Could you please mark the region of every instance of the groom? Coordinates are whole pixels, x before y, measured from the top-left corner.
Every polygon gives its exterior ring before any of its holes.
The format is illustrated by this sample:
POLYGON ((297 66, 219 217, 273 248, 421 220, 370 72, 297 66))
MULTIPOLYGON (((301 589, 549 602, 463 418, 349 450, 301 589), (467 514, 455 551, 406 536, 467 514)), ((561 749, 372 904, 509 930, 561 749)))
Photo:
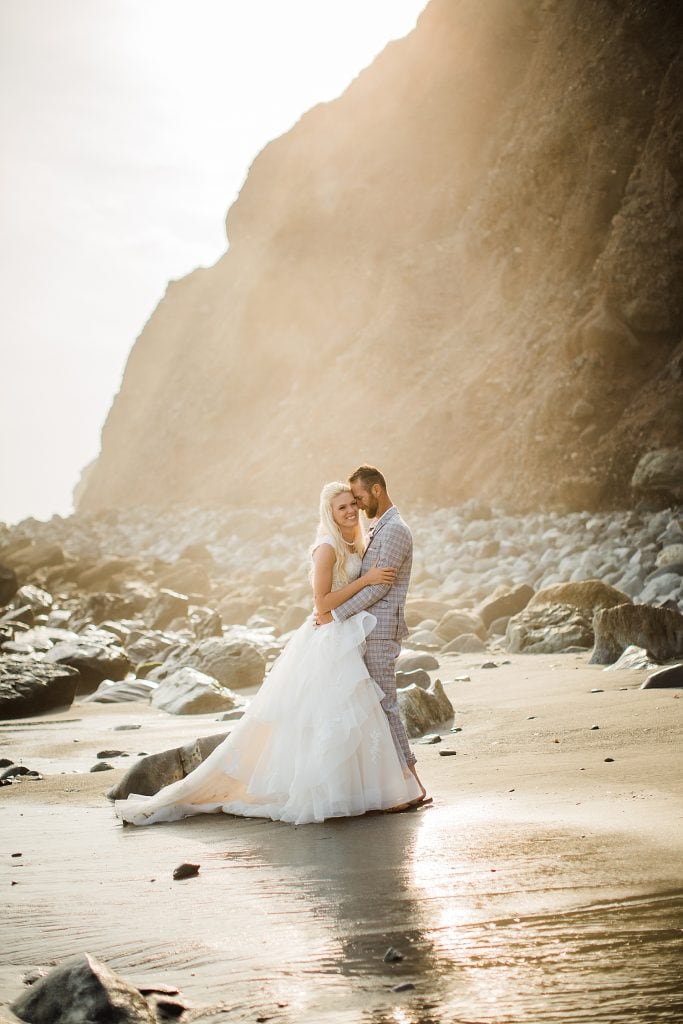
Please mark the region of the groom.
MULTIPOLYGON (((421 803, 427 796, 415 770, 416 759, 410 748, 406 732, 399 713, 396 691, 395 664, 401 649, 401 640, 408 632, 404 616, 404 607, 411 574, 413 546, 411 533, 388 495, 384 476, 374 467, 362 464, 349 478, 350 488, 359 507, 369 519, 375 520, 363 559, 361 573, 365 572, 373 565, 396 568, 397 576, 394 585, 375 585, 366 587, 332 611, 331 616, 339 622, 366 608, 377 618, 377 625, 367 638, 365 660, 370 675, 386 694, 382 702, 395 741, 422 790, 421 803)), ((330 621, 329 615, 317 617, 318 625, 330 621)))

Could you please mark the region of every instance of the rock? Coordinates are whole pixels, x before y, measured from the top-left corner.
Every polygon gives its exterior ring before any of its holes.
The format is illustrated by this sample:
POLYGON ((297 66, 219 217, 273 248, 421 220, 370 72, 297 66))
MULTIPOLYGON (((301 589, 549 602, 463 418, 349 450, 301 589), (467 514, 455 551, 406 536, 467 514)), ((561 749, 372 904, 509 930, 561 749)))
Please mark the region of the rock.
POLYGON ((645 453, 639 461, 631 479, 631 486, 636 497, 647 499, 659 507, 683 502, 683 448, 664 448, 645 453))
POLYGON ((109 703, 140 702, 148 702, 159 684, 138 678, 115 682, 105 680, 98 686, 97 690, 83 698, 83 702, 109 703))
POLYGON ((91 590, 106 590, 113 577, 123 573, 129 573, 135 569, 134 562, 129 559, 114 558, 102 561, 80 572, 77 578, 77 583, 80 588, 91 590))
POLYGON ((36 980, 29 990, 22 994, 10 1007, 15 1015, 29 1024, 114 1024, 157 1024, 157 1019, 146 1000, 136 988, 88 953, 83 953, 65 960, 45 976, 36 980))
POLYGON ((171 652, 161 666, 149 673, 148 678, 161 682, 178 669, 186 667, 194 668, 217 680, 221 684, 231 689, 238 689, 260 685, 265 675, 265 657, 254 644, 233 639, 227 638, 208 638, 197 642, 187 647, 171 652))
POLYGON ((590 618, 575 607, 559 604, 533 608, 529 606, 523 611, 510 619, 506 633, 506 648, 512 653, 557 653, 571 646, 589 649, 593 643, 593 631, 590 618))
POLYGON ((187 596, 169 589, 161 589, 157 598, 149 604, 145 611, 145 619, 154 630, 163 630, 176 618, 183 618, 187 615, 189 600, 187 596))
POLYGON ((185 862, 175 868, 173 872, 173 880, 181 880, 197 876, 200 869, 200 864, 185 862))
POLYGON ((404 955, 392 946, 390 946, 387 950, 383 958, 383 962, 388 963, 399 962, 404 959, 404 955))
POLYGON ((399 993, 414 990, 416 987, 414 983, 410 982, 404 982, 392 987, 392 992, 399 993))
POLYGON ((240 704, 239 698, 231 691, 223 686, 215 679, 191 667, 185 667, 166 677, 151 694, 151 702, 153 706, 172 714, 201 714, 218 711, 234 711, 240 704))
POLYGON ((426 630, 419 630, 404 639, 404 644, 408 647, 419 649, 436 650, 442 646, 442 639, 433 632, 426 630))
POLYGON ((417 669, 422 669, 427 671, 439 668, 439 661, 433 654, 426 652, 403 651, 399 656, 396 663, 396 670, 405 673, 409 673, 417 669))
POLYGON ((91 623, 102 624, 106 621, 116 620, 134 615, 140 610, 138 601, 115 593, 97 592, 88 595, 82 607, 83 618, 91 623))
POLYGON ((405 609, 405 617, 407 625, 412 629, 425 619, 430 618, 435 618, 438 622, 449 609, 449 605, 441 601, 422 599, 407 599, 405 609))
POLYGON ((457 637, 445 645, 442 649, 442 653, 469 653, 482 652, 486 651, 486 646, 479 636, 472 633, 466 633, 457 637))
POLYGON ((652 660, 645 649, 634 645, 630 645, 625 649, 616 662, 606 667, 603 671, 617 671, 622 669, 633 670, 649 669, 657 666, 657 662, 652 660))
POLYGON ((46 614, 51 610, 53 603, 53 598, 51 594, 44 590, 31 584, 27 584, 19 588, 13 600, 14 607, 30 606, 36 615, 46 614))
POLYGON ((99 759, 105 759, 113 757, 128 756, 124 751, 117 749, 109 749, 98 752, 95 756, 99 759))
POLYGON ((311 614, 311 608, 301 605, 290 605, 280 618, 280 626, 281 632, 286 633, 299 628, 307 619, 311 614))
POLYGON ((22 623, 28 626, 33 626, 35 621, 35 614, 30 605, 25 605, 17 608, 11 608, 4 613, 0 619, 0 623, 22 623))
POLYGON ((105 771, 114 770, 114 766, 104 761, 99 761, 88 770, 92 773, 95 772, 101 772, 105 771))
POLYGON ((475 612, 482 622, 486 630, 490 630, 492 624, 496 619, 508 618, 522 611, 534 596, 534 588, 526 583, 512 589, 504 590, 500 593, 496 593, 482 602, 476 607, 475 612))
POLYGON ((658 569, 666 568, 670 566, 683 564, 683 543, 674 543, 666 546, 661 549, 656 559, 656 565, 658 569))
POLYGON ((422 745, 433 745, 441 743, 442 737, 438 734, 428 734, 417 741, 422 745))
POLYGON ((633 645, 644 648, 658 664, 683 656, 683 614, 677 611, 644 605, 628 604, 598 611, 593 620, 593 627, 595 635, 595 644, 590 663, 595 664, 612 664, 627 647, 633 645))
POLYGON ((125 646, 126 653, 132 663, 137 666, 147 662, 155 662, 162 663, 169 652, 179 646, 179 636, 156 632, 146 631, 141 634, 131 635, 125 646))
POLYGON ((679 688, 683 687, 683 663, 662 669, 650 675, 641 685, 640 689, 669 688, 679 688))
POLYGON ((225 738, 227 733, 222 733, 199 738, 189 744, 146 756, 132 766, 118 784, 109 791, 107 795, 110 800, 125 799, 132 793, 143 795, 153 795, 166 785, 186 776, 212 752, 225 738))
POLYGON ((490 625, 488 631, 488 637, 492 638, 496 636, 504 636, 511 617, 509 616, 504 616, 494 620, 490 625))
POLYGON ((557 584, 541 589, 532 597, 526 606, 526 610, 530 611, 554 605, 563 605, 576 609, 588 617, 593 616, 599 609, 613 607, 617 605, 630 602, 629 596, 600 580, 591 580, 557 584))
POLYGON ((450 749, 439 750, 439 756, 444 757, 457 756, 457 751, 450 749))
POLYGON ((650 604, 664 601, 668 599, 677 597, 681 590, 682 581, 680 576, 669 571, 669 566, 665 570, 661 575, 659 573, 652 576, 639 595, 639 601, 643 604, 650 604))
POLYGON ((454 709, 443 688, 441 682, 437 679, 431 685, 427 691, 416 685, 397 691, 399 708, 408 736, 414 738, 422 735, 447 722, 453 717, 454 709))
POLYGON ((223 626, 221 616, 216 610, 201 606, 199 607, 195 606, 190 609, 189 620, 196 637, 202 639, 209 637, 217 636, 221 637, 223 634, 223 626))
POLYGON ((187 560, 179 560, 175 565, 158 576, 158 582, 161 587, 189 594, 201 595, 205 599, 211 592, 211 580, 205 564, 197 563, 187 560))
POLYGON ((0 657, 0 718, 5 719, 23 718, 51 711, 68 708, 72 704, 79 682, 79 673, 75 668, 59 665, 55 665, 25 657, 0 657))
POLYGON ((79 670, 79 680, 77 694, 86 694, 94 691, 105 678, 115 681, 123 679, 131 668, 131 663, 122 649, 114 644, 80 643, 63 642, 58 644, 46 653, 44 657, 45 661, 55 664, 68 665, 79 670))
POLYGON ((6 606, 14 597, 18 589, 18 582, 16 574, 13 568, 4 564, 0 564, 0 607, 6 606))
POLYGON ((427 671, 423 669, 415 669, 411 671, 406 671, 396 670, 396 682, 397 688, 402 689, 412 685, 416 685, 423 689, 429 689, 431 683, 431 679, 427 671))
POLYGON ((451 610, 441 617, 435 631, 442 641, 449 642, 459 636, 467 633, 479 635, 483 639, 486 635, 486 629, 481 619, 475 614, 457 610, 451 610))
POLYGON ((17 570, 19 576, 24 576, 31 573, 40 568, 62 564, 64 560, 64 554, 60 544, 40 543, 30 543, 14 553, 10 554, 3 554, 3 559, 7 565, 17 570))

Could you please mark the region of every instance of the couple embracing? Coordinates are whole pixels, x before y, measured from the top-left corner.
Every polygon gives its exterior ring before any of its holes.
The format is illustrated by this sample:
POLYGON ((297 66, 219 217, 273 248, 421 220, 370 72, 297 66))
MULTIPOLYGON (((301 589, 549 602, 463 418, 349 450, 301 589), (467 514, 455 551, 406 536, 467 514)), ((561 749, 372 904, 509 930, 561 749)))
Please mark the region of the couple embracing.
POLYGON ((147 797, 134 794, 115 804, 117 816, 139 826, 195 814, 219 812, 251 817, 265 817, 298 824, 377 811, 403 811, 427 801, 399 712, 396 694, 395 665, 406 630, 404 607, 412 563, 412 534, 389 497, 383 475, 374 467, 360 466, 345 483, 328 483, 321 492, 319 525, 311 553, 315 612, 293 635, 233 732, 188 776, 147 797), (359 510, 375 523, 367 538, 362 531, 359 510))

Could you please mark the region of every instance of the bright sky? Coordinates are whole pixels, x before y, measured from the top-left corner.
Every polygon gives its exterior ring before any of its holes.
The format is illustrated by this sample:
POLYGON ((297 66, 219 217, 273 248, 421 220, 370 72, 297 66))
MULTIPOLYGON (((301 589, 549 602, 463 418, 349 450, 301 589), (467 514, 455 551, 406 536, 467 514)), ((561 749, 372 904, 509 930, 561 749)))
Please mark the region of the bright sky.
POLYGON ((0 0, 0 224, 3 240, 0 258, 0 521, 14 522, 31 515, 41 519, 71 512, 71 493, 82 468, 98 454, 100 431, 134 342, 170 280, 214 262, 225 249, 224 219, 254 157, 269 140, 285 132, 311 105, 337 96, 389 41, 409 33, 427 0, 0 0))

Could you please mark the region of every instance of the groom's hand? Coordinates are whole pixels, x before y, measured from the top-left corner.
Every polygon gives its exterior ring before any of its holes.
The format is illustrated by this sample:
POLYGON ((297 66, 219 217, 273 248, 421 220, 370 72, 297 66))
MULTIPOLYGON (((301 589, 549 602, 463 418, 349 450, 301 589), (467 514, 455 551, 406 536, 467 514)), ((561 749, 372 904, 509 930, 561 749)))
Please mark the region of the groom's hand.
POLYGON ((319 626, 330 623, 334 621, 331 612, 322 613, 316 612, 314 621, 316 626, 319 626))

